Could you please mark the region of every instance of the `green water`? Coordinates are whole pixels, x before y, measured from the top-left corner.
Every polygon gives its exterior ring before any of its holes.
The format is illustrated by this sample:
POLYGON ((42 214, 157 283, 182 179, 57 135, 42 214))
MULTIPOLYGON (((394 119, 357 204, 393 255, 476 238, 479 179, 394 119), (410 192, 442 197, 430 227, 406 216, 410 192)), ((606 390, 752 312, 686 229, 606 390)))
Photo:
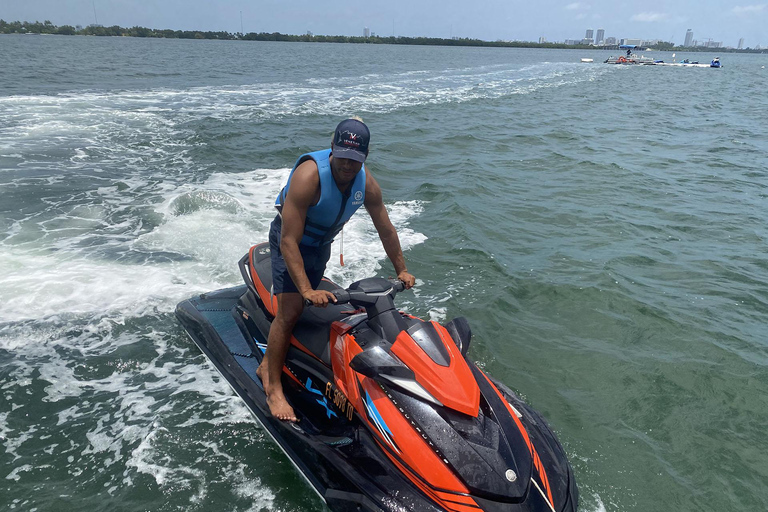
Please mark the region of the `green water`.
MULTIPOLYGON (((768 417, 766 317, 768 308, 765 207, 768 193, 768 101, 764 55, 726 55, 723 69, 607 66, 599 63, 611 53, 545 50, 152 40, 117 38, 0 36, 5 71, 0 76, 0 485, 0 508, 15 510, 326 510, 176 323, 172 308, 190 295, 239 283, 236 262, 252 243, 265 240, 275 196, 298 154, 327 146, 334 125, 346 115, 361 114, 372 130, 371 164, 419 285, 399 301, 410 313, 442 320, 464 314, 474 330, 470 356, 544 414, 560 437, 574 467, 585 511, 758 510, 768 509, 768 445, 763 438, 768 417)), ((393 274, 368 218, 362 213, 344 229, 344 268, 332 261, 328 275, 345 285, 365 276, 393 274)))

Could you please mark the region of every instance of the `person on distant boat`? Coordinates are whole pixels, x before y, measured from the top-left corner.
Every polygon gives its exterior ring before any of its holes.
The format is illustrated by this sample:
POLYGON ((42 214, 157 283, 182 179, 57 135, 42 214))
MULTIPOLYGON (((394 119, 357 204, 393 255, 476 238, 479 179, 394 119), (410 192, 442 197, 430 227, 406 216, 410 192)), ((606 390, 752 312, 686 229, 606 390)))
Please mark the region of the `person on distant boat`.
POLYGON ((379 185, 364 164, 369 152, 370 133, 368 127, 358 118, 343 120, 336 128, 330 148, 302 155, 297 161, 275 203, 278 213, 271 225, 269 235, 272 269, 273 291, 278 303, 277 316, 271 325, 265 356, 256 373, 262 381, 271 413, 280 420, 297 421, 295 413, 284 395, 281 376, 293 329, 303 310, 305 298, 318 307, 325 307, 336 299, 329 291, 317 289, 322 279, 331 251, 331 243, 344 225, 360 206, 364 206, 370 215, 386 253, 393 264, 397 277, 410 289, 415 283, 415 277, 407 271, 398 235, 388 216, 379 185))

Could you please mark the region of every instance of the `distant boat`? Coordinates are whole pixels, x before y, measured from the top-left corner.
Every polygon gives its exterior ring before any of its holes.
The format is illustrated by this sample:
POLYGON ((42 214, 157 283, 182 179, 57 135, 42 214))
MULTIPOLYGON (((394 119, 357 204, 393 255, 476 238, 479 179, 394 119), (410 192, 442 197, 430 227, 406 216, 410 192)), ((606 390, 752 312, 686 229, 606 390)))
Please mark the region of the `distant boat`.
POLYGON ((631 51, 636 47, 633 45, 621 45, 620 48, 627 49, 627 55, 616 57, 612 56, 605 60, 604 63, 615 64, 656 65, 661 66, 688 67, 717 68, 723 67, 719 57, 715 57, 709 64, 696 61, 691 62, 688 58, 678 62, 674 61, 675 53, 672 54, 673 62, 669 63, 662 60, 655 60, 649 57, 645 57, 644 55, 638 56, 631 51))
POLYGON ((621 64, 625 65, 636 64, 653 64, 654 60, 651 58, 643 56, 645 55, 637 56, 633 51, 638 47, 635 45, 620 45, 619 48, 626 50, 626 55, 624 55, 617 57, 612 56, 605 60, 604 63, 615 64, 621 64))
POLYGON ((612 56, 605 60, 604 63, 612 64, 635 65, 651 65, 655 63, 654 59, 647 57, 643 55, 639 56, 630 52, 628 55, 624 56, 624 55, 617 57, 612 56))
POLYGON ((584 63, 592 63, 593 61, 593 59, 591 58, 581 58, 581 62, 584 63))

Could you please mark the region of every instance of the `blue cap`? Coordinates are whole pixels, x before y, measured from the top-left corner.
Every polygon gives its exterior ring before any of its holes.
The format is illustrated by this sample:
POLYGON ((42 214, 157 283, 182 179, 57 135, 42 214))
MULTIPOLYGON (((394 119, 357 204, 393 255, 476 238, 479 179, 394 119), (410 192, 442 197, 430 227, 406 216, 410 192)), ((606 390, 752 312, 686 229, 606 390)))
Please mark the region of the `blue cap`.
POLYGON ((369 150, 370 133, 368 128, 363 122, 353 119, 348 119, 340 122, 335 131, 332 147, 332 157, 337 158, 350 159, 361 163, 365 161, 369 150))

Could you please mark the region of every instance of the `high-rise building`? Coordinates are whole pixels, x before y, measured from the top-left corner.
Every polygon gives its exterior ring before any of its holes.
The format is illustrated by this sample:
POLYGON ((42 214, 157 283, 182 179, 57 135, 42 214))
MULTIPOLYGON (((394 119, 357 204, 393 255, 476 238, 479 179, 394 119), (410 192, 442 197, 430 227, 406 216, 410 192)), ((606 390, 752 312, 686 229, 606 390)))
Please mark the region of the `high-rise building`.
POLYGON ((368 38, 369 38, 371 34, 370 35, 370 30, 368 27, 364 27, 363 36, 363 37, 368 38))
POLYGON ((543 44, 547 42, 546 38, 542 36, 543 37, 540 37, 538 42, 540 43, 538 44, 543 44))
POLYGON ((586 39, 593 39, 594 32, 592 28, 586 30, 585 40, 586 39))
POLYGON ((740 38, 738 44, 738 49, 743 49, 744 42, 744 38, 740 38))
POLYGON ((686 33, 684 45, 685 47, 689 47, 692 46, 693 34, 693 33, 692 29, 688 29, 686 33))
POLYGON ((601 28, 599 28, 596 35, 595 42, 596 44, 600 45, 604 44, 604 40, 605 30, 601 28))

